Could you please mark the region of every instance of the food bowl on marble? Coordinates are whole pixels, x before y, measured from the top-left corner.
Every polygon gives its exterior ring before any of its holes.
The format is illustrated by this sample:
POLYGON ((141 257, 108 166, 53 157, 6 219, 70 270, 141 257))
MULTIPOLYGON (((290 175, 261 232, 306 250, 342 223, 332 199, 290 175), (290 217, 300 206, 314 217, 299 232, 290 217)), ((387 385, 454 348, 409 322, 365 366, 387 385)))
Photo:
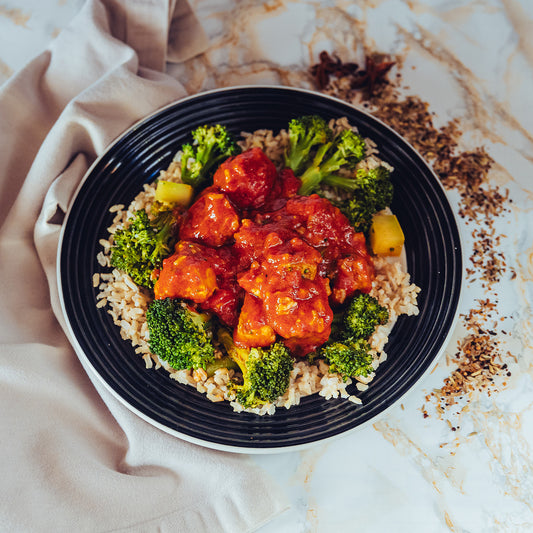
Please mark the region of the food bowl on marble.
POLYGON ((454 216, 443 189, 434 173, 416 151, 394 131, 367 113, 339 100, 313 92, 293 88, 252 86, 215 90, 184 99, 167 106, 141 121, 120 136, 91 167, 74 198, 64 225, 58 257, 58 277, 63 308, 77 353, 89 372, 93 372, 109 391, 131 410, 155 426, 182 439, 216 449, 248 453, 261 453, 294 450, 346 434, 375 419, 403 397, 432 367, 445 347, 456 319, 462 279, 461 243, 454 216), (393 328, 386 349, 389 358, 379 369, 369 389, 356 393, 363 403, 356 405, 343 399, 325 400, 317 394, 303 398, 300 404, 289 409, 278 408, 274 415, 261 416, 234 412, 228 402, 212 403, 194 389, 171 380, 166 372, 146 369, 143 359, 134 353, 130 343, 122 339, 110 316, 95 306, 97 289, 92 286, 92 274, 100 269, 96 259, 101 239, 105 239, 112 217, 108 209, 115 204, 128 204, 145 184, 154 180, 169 163, 192 129, 203 123, 221 123, 237 134, 262 128, 278 131, 287 127, 289 119, 305 114, 317 114, 331 118, 346 116, 362 135, 376 142, 381 158, 395 167, 392 175, 395 191, 392 209, 397 216, 406 235, 405 258, 411 279, 421 290, 418 298, 419 314, 413 317, 401 316, 393 328))

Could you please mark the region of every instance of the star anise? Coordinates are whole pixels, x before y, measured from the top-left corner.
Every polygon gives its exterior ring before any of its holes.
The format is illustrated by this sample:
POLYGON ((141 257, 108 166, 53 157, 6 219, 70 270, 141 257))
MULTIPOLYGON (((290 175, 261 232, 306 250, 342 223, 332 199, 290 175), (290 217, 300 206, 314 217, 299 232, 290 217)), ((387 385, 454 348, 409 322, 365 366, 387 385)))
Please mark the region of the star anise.
MULTIPOLYGON (((365 70, 364 74, 361 78, 364 83, 359 87, 367 87, 369 95, 373 94, 375 87, 377 83, 386 81, 386 75, 393 66, 394 66, 395 62, 389 61, 383 61, 377 62, 372 58, 366 55, 365 62, 365 70)), ((354 88, 358 87, 352 84, 353 89, 354 88)))
POLYGON ((360 69, 357 63, 349 62, 342 62, 336 55, 330 56, 327 51, 322 51, 319 55, 319 63, 310 67, 310 72, 320 90, 326 89, 332 77, 338 78, 345 77, 349 79, 351 87, 355 89, 365 89, 370 97, 373 93, 377 84, 386 81, 386 75, 395 63, 391 61, 378 61, 369 56, 365 57, 365 69, 360 69))
POLYGON ((319 55, 319 63, 316 64, 310 67, 310 72, 314 77, 318 88, 322 90, 328 86, 331 75, 337 78, 349 75, 353 75, 357 72, 359 68, 358 64, 349 62, 343 62, 336 56, 331 57, 327 51, 322 51, 319 55))

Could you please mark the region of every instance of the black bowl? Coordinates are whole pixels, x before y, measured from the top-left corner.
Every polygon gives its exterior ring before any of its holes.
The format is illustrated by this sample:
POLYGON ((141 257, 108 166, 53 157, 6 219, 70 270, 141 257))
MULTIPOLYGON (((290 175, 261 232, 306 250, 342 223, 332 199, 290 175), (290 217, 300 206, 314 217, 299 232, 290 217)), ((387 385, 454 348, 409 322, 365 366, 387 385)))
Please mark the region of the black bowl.
POLYGON ((445 346, 456 316, 462 278, 461 244, 455 219, 439 181, 417 152, 391 129, 371 116, 339 100, 308 91, 281 87, 238 87, 208 92, 176 102, 151 115, 124 133, 90 169, 71 206, 63 231, 59 254, 59 279, 63 308, 80 358, 90 366, 111 392, 133 411, 156 426, 183 439, 210 447, 232 451, 263 452, 290 450, 340 435, 371 420, 401 398, 431 366, 445 346), (273 416, 258 416, 246 413, 235 414, 228 403, 212 403, 194 389, 171 380, 164 370, 147 370, 141 357, 135 354, 130 344, 122 340, 106 309, 96 309, 96 290, 92 285, 92 274, 103 270, 96 261, 100 239, 105 237, 112 218, 108 211, 113 204, 128 204, 146 182, 154 180, 169 163, 192 129, 203 123, 222 123, 235 133, 265 128, 279 131, 293 117, 312 113, 328 118, 345 116, 366 136, 377 142, 381 158, 394 166, 395 197, 392 207, 404 230, 407 267, 413 281, 421 288, 418 317, 400 317, 391 334, 386 349, 389 359, 381 365, 369 389, 358 394, 364 404, 359 406, 342 399, 326 401, 317 395, 304 398, 299 406, 278 409, 273 416))

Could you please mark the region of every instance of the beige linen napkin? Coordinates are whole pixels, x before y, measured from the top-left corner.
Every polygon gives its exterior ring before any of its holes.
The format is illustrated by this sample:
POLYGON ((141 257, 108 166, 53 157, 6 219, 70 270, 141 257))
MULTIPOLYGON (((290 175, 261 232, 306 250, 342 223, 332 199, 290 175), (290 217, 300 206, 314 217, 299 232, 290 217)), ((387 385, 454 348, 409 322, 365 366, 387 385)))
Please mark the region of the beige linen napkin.
POLYGON ((249 457, 214 451, 190 444, 161 432, 131 413, 97 382, 89 380, 59 324, 64 324, 59 306, 55 270, 60 224, 72 195, 89 165, 117 135, 142 116, 186 94, 179 82, 162 73, 167 59, 184 60, 205 48, 206 39, 187 3, 152 0, 89 0, 75 19, 45 51, 0 89, 0 383, 1 457, 0 528, 4 531, 128 531, 229 532, 252 531, 283 510, 286 503, 269 477, 255 466, 249 457))

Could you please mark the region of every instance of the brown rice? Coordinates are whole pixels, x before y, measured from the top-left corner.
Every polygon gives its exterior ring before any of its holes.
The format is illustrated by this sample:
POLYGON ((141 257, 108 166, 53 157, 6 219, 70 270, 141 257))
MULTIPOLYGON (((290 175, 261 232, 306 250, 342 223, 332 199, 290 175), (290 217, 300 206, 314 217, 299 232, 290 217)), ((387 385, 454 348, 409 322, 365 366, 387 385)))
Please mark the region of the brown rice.
MULTIPOLYGON (((305 360, 296 361, 292 372, 289 386, 285 394, 273 403, 265 405, 260 409, 245 409, 260 415, 273 414, 277 407, 289 408, 300 403, 300 398, 317 393, 325 399, 343 398, 360 405, 361 399, 347 390, 353 382, 360 393, 367 389, 379 365, 386 361, 387 355, 384 350, 389 334, 397 319, 401 314, 418 315, 417 296, 420 289, 411 282, 403 261, 396 259, 374 257, 376 276, 371 293, 389 311, 390 319, 386 325, 378 327, 370 340, 374 372, 367 376, 344 380, 339 374, 330 374, 328 365, 322 359, 310 364, 305 360)), ((150 352, 148 329, 145 314, 152 298, 150 291, 136 285, 127 274, 116 269, 93 274, 93 286, 99 290, 97 297, 97 307, 106 309, 117 326, 123 339, 130 341, 136 353, 142 357, 147 368, 164 368, 176 382, 194 387, 211 401, 229 401, 234 410, 238 412, 245 410, 235 399, 235 394, 228 385, 234 376, 234 370, 219 369, 209 378, 204 370, 176 370, 150 352)), ((143 189, 127 208, 123 205, 113 206, 109 211, 116 214, 109 229, 109 238, 100 240, 101 250, 96 258, 103 268, 110 268, 110 252, 113 242, 113 235, 116 230, 125 226, 136 210, 144 208, 148 210, 154 200, 155 189, 154 185, 144 185, 143 189)), ((287 132, 283 130, 275 136, 271 130, 259 130, 252 133, 242 133, 241 148, 246 149, 256 146, 262 148, 270 159, 280 166, 288 140, 287 132)), ((381 164, 388 165, 379 159, 376 145, 369 139, 365 139, 367 146, 367 156, 359 164, 359 168, 371 168, 381 164)), ((160 173, 160 178, 171 181, 180 181, 179 152, 169 167, 160 173)), ((330 121, 330 126, 334 129, 354 128, 344 118, 330 121)))

